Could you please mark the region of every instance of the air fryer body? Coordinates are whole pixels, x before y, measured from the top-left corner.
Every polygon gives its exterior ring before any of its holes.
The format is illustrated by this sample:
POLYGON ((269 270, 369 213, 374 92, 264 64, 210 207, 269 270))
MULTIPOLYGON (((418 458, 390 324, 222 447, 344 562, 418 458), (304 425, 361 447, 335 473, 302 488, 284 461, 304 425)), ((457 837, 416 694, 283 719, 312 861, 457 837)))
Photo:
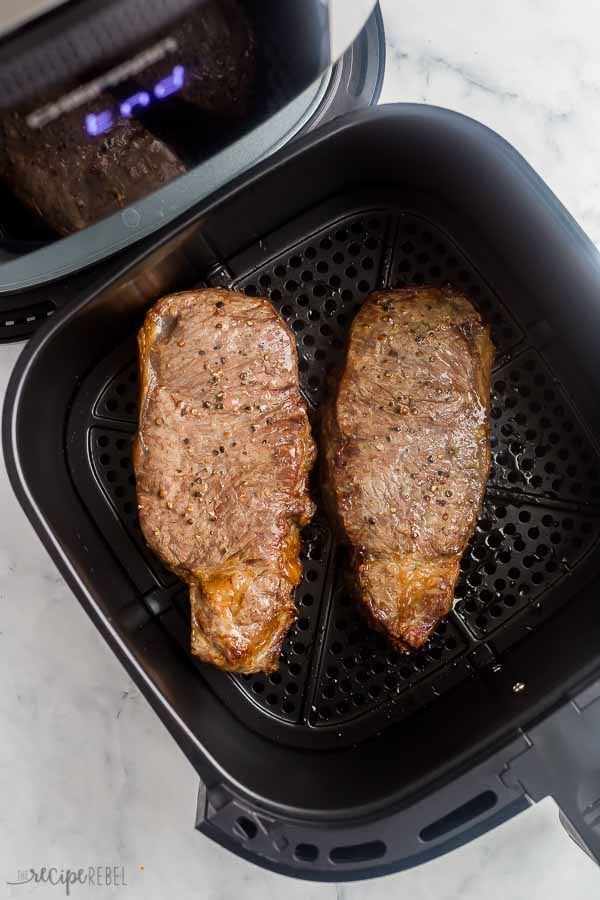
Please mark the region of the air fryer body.
POLYGON ((100 5, 86 0, 26 4, 20 14, 0 12, 0 300, 3 312, 0 339, 19 339, 70 298, 73 276, 99 265, 145 239, 298 134, 342 113, 377 101, 383 73, 383 39, 380 16, 372 0, 347 6, 330 0, 116 0, 100 5), (65 213, 63 197, 73 209, 65 213))
POLYGON ((202 778, 196 827, 237 854, 276 871, 308 878, 340 881, 391 872, 447 851, 550 793, 581 844, 600 862, 598 735, 600 728, 600 615, 600 437, 598 356, 600 269, 597 250, 526 162, 495 133, 455 113, 420 105, 398 105, 348 116, 284 149, 193 210, 144 250, 83 291, 26 346, 10 381, 4 410, 3 444, 8 473, 19 500, 76 595, 202 778), (372 289, 449 282, 467 292, 489 319, 497 351, 492 378, 490 435, 492 463, 482 514, 462 564, 454 609, 422 650, 405 659, 354 615, 331 531, 319 512, 303 536, 303 579, 295 594, 299 617, 284 645, 279 673, 232 677, 193 660, 189 653, 189 608, 186 589, 160 567, 140 536, 130 452, 138 398, 135 334, 149 305, 159 296, 203 282, 268 296, 296 335, 301 383, 312 414, 316 415, 328 370, 339 360, 353 315, 372 289))

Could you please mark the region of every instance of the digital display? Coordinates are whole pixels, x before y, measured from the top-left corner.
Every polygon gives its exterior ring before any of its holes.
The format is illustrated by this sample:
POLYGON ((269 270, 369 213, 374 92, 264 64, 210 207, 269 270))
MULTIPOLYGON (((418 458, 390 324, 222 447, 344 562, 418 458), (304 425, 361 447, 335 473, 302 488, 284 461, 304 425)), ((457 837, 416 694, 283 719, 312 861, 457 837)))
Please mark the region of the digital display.
POLYGON ((84 69, 80 79, 67 79, 20 107, 0 114, 0 199, 8 193, 13 204, 10 216, 12 232, 21 218, 24 232, 31 233, 34 227, 43 237, 66 236, 142 200, 187 173, 247 131, 263 117, 273 101, 267 92, 257 90, 259 73, 257 32, 253 17, 240 0, 184 0, 195 8, 147 41, 132 45, 128 54, 107 55, 110 66, 84 69))
POLYGON ((171 35, 148 48, 146 48, 130 59, 114 67, 104 74, 65 93, 58 98, 28 113, 26 120, 29 127, 33 129, 43 128, 61 116, 83 106, 124 81, 133 78, 149 66, 157 63, 178 49, 177 41, 171 35))
MULTIPOLYGON (((40 89, 26 88, 22 100, 0 106, 0 254, 23 255, 113 217, 106 231, 107 246, 126 245, 138 236, 151 220, 162 225, 204 192, 204 179, 189 179, 189 174, 276 114, 320 76, 321 3, 315 0, 168 0, 174 14, 162 15, 162 0, 117 0, 99 5, 98 18, 65 18, 65 32, 40 22, 40 34, 48 43, 47 74, 40 89), (181 185, 167 193, 171 184, 181 178, 181 185)), ((283 117, 274 138, 281 140, 298 121, 283 117)), ((232 173, 242 165, 237 151, 227 162, 232 173)), ((267 131, 261 138, 266 150, 272 143, 267 131)))
POLYGON ((116 117, 120 115, 126 118, 130 118, 134 115, 136 108, 144 109, 150 106, 153 102, 163 100, 173 95, 183 87, 185 82, 185 70, 183 66, 176 64, 168 76, 158 81, 150 91, 138 91, 125 99, 118 105, 111 109, 106 109, 96 113, 85 115, 85 127, 87 134, 93 137, 106 133, 114 126, 116 117))

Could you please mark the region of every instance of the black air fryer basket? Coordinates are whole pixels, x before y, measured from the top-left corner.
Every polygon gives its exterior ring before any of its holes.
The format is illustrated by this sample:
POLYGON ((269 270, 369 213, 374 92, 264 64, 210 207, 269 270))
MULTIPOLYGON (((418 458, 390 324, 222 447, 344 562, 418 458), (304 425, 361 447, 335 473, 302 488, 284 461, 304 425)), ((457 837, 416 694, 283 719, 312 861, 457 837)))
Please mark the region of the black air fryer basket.
POLYGON ((279 872, 325 881, 366 877, 417 864, 469 840, 547 794, 556 797, 571 835, 595 858, 600 860, 600 492, 599 417, 600 271, 597 251, 524 160, 496 134, 457 114, 425 106, 399 105, 344 117, 283 151, 192 212, 47 323, 24 351, 10 383, 4 415, 4 445, 11 481, 30 519, 83 605, 198 771, 201 781, 197 828, 237 854, 279 872), (186 591, 146 548, 139 529, 130 454, 137 413, 135 334, 149 305, 164 293, 207 283, 268 296, 297 335, 302 385, 313 414, 321 399, 326 371, 341 360, 351 319, 373 287, 450 282, 467 292, 491 323, 496 346, 491 413, 492 467, 482 515, 462 563, 456 606, 422 650, 404 657, 358 620, 343 586, 344 557, 320 511, 303 535, 304 578, 296 593, 298 619, 285 644, 279 673, 233 677, 196 662, 189 654, 189 612, 186 591))

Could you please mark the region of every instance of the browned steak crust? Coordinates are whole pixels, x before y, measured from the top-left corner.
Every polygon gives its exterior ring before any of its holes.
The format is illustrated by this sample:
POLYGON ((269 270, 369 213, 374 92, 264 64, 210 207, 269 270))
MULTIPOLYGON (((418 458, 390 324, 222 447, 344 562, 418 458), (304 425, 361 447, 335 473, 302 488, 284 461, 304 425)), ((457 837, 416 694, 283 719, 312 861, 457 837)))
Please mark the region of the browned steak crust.
POLYGON ((177 294, 162 299, 150 310, 139 334, 139 360, 141 376, 141 406, 134 460, 141 527, 150 546, 175 573, 189 584, 192 615, 192 653, 223 669, 247 673, 277 669, 282 640, 297 615, 291 594, 301 575, 299 528, 309 520, 314 510, 307 491, 307 480, 315 453, 305 406, 299 390, 296 345, 292 334, 268 301, 224 290, 211 289, 177 294))
POLYGON ((353 323, 345 368, 322 414, 324 495, 339 528, 351 546, 356 589, 373 622, 385 630, 399 649, 420 648, 439 621, 451 609, 460 560, 477 521, 489 469, 489 398, 493 345, 477 311, 464 296, 450 289, 422 288, 375 292, 368 297, 353 323))

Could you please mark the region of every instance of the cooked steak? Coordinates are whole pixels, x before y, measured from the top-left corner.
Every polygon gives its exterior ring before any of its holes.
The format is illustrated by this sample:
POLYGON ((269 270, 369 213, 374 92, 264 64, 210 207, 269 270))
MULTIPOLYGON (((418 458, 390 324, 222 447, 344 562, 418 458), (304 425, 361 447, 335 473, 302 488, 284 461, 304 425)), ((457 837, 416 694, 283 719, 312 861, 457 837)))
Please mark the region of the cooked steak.
POLYGON ((327 504, 351 547, 355 588, 372 621, 386 632, 401 651, 420 647, 439 621, 451 609, 460 560, 476 523, 489 470, 490 457, 488 431, 490 378, 493 350, 489 332, 470 302, 458 292, 425 287, 372 293, 353 322, 345 368, 323 411, 324 490, 327 504))
POLYGON ((63 115, 39 130, 29 129, 24 116, 18 113, 4 113, 0 119, 0 177, 22 203, 31 209, 59 235, 66 235, 83 228, 116 211, 137 201, 185 172, 185 166, 169 148, 133 119, 117 118, 110 131, 96 137, 87 136, 84 126, 85 116, 114 106, 114 100, 101 96, 92 103, 63 115))
POLYGON ((245 673, 276 670, 282 642, 296 615, 291 591, 301 578, 299 528, 309 521, 314 509, 307 492, 307 478, 315 456, 305 405, 299 390, 296 345, 292 334, 268 301, 224 290, 209 289, 177 294, 162 299, 149 312, 139 335, 141 398, 138 436, 134 452, 140 523, 149 545, 190 588, 193 654, 223 669, 245 673))

